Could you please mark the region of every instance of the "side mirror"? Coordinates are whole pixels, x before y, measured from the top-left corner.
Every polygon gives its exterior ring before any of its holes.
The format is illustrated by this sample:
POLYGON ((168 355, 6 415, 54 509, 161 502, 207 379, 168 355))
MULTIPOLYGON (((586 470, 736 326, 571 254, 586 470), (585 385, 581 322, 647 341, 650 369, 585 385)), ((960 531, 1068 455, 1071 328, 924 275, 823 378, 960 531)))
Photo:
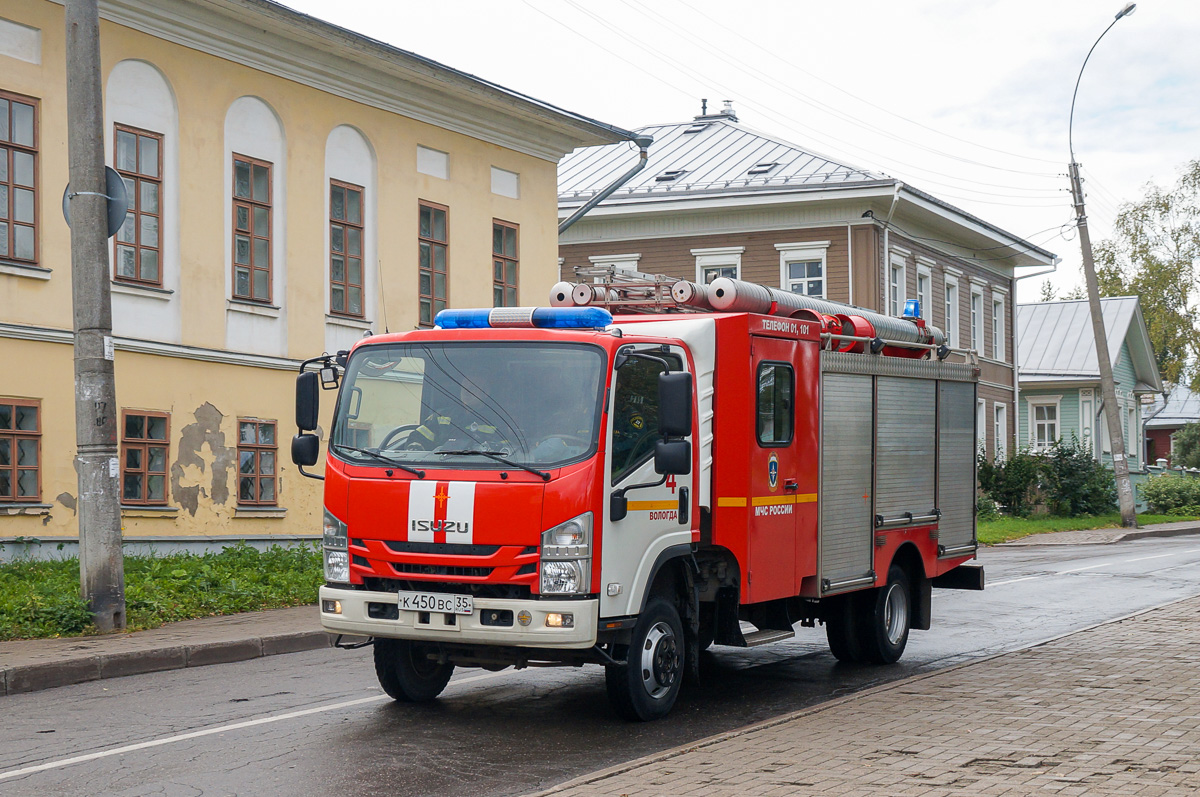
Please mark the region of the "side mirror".
POLYGON ((318 424, 320 377, 316 372, 301 372, 297 378, 296 389, 296 425, 302 431, 316 430, 318 424))
POLYGON ((320 439, 314 434, 305 433, 294 436, 292 440, 291 455, 293 463, 302 467, 310 467, 318 463, 320 439))
POLYGON ((660 440, 656 442, 654 454, 654 462, 655 472, 659 474, 685 475, 690 473, 692 459, 691 454, 691 444, 685 440, 678 440, 664 441, 660 440))
POLYGON ((609 512, 610 520, 615 522, 625 519, 628 513, 628 501, 624 494, 615 493, 610 496, 610 505, 609 512))
MULTIPOLYGON (((665 437, 685 437, 691 434, 692 428, 692 374, 685 372, 669 372, 660 374, 658 378, 659 404, 658 422, 660 434, 665 437)), ((659 469, 659 473, 667 472, 659 469)))

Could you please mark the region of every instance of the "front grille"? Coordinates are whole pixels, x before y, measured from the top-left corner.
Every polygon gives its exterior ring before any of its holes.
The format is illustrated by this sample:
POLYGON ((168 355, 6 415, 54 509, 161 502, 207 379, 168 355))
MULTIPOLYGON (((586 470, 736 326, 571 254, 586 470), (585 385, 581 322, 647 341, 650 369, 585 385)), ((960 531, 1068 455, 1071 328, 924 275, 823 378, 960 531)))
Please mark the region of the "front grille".
POLYGON ((527 575, 537 573, 537 564, 527 564, 521 566, 515 573, 515 575, 527 575))
MULTIPOLYGON (((477 556, 482 557, 494 555, 500 549, 500 545, 477 545, 417 542, 385 541, 383 542, 392 552, 403 553, 468 556, 477 556)), ((537 552, 535 547, 532 552, 537 552)))
POLYGON ((390 592, 407 591, 436 592, 458 594, 468 594, 474 597, 513 600, 527 600, 532 599, 531 587, 527 585, 448 582, 367 577, 364 580, 364 587, 369 591, 390 592))
POLYGON ((493 569, 484 567, 472 567, 401 563, 390 563, 393 570, 400 575, 407 574, 432 575, 450 577, 463 577, 486 578, 491 575, 493 569))

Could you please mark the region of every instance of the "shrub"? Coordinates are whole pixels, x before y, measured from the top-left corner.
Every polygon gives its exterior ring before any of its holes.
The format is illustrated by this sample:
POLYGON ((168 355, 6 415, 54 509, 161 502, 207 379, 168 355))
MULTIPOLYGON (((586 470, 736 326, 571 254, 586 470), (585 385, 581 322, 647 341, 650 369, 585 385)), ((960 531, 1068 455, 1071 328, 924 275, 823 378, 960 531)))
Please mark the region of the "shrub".
POLYGON ((1001 517, 999 507, 996 502, 985 496, 977 499, 976 506, 976 513, 978 521, 992 521, 1001 517))
POLYGON ((1114 473, 1095 459, 1090 451, 1072 437, 1071 442, 1061 441, 1042 458, 1041 470, 1044 480, 1046 504, 1051 514, 1070 517, 1102 514, 1113 510, 1117 504, 1117 494, 1114 473))
POLYGON ((985 498, 1006 508, 1011 515, 1022 517, 1028 515, 1032 508, 1038 481, 1039 458, 1024 450, 1013 454, 1007 461, 994 463, 988 462, 982 455, 978 461, 978 481, 985 498))
POLYGON ((1157 512, 1169 514, 1194 514, 1190 512, 1172 512, 1177 509, 1192 509, 1200 505, 1200 479, 1170 474, 1150 478, 1138 487, 1141 497, 1157 512))

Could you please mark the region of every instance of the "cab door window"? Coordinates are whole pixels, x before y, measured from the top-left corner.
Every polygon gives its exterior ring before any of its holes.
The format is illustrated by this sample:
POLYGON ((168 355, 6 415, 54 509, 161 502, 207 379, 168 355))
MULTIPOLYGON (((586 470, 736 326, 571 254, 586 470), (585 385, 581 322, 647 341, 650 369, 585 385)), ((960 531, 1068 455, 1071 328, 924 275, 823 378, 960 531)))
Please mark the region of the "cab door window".
POLYGON ((759 365, 757 373, 756 429, 759 444, 764 447, 783 446, 791 442, 793 435, 794 401, 794 376, 791 366, 780 363, 764 362, 759 365))
MULTIPOLYGON (((612 460, 612 484, 617 483, 653 454, 655 443, 658 439, 658 376, 665 371, 663 365, 655 360, 631 357, 617 372, 613 421, 612 460)), ((655 351, 654 356, 671 363, 671 370, 682 370, 681 361, 677 355, 665 354, 655 351)))

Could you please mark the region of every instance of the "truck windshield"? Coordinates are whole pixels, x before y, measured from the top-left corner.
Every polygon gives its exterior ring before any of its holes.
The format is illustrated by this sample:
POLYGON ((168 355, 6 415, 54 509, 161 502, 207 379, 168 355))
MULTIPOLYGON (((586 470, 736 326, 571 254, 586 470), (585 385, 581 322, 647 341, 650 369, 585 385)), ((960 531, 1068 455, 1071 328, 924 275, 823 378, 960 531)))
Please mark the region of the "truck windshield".
POLYGON ((582 344, 469 343, 416 343, 360 347, 350 359, 334 422, 331 447, 338 457, 358 464, 385 467, 371 452, 410 466, 460 468, 505 468, 492 457, 474 452, 491 452, 522 465, 540 468, 556 467, 584 459, 596 451, 607 356, 600 348, 582 344))

